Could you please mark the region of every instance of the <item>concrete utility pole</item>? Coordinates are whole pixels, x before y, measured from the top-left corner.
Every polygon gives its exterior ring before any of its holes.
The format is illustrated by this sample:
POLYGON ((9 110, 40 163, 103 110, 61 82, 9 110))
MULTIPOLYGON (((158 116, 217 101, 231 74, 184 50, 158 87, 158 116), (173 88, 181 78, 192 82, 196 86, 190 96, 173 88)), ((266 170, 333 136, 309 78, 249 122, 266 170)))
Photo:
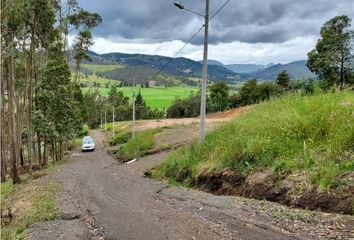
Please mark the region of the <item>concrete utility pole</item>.
POLYGON ((179 8, 179 9, 188 11, 203 17, 205 18, 204 29, 204 42, 203 63, 202 75, 201 90, 201 95, 200 116, 200 120, 199 141, 200 143, 204 143, 205 139, 205 128, 206 106, 206 101, 207 79, 208 57, 208 42, 209 20, 209 0, 206 0, 205 12, 205 16, 192 10, 186 8, 183 4, 179 2, 175 2, 174 5, 179 8))
POLYGON ((136 112, 135 106, 136 108, 135 103, 136 99, 135 94, 135 78, 133 81, 133 114, 132 119, 133 117, 132 128, 132 138, 135 138, 135 110, 136 112))
POLYGON ((200 143, 204 143, 205 139, 205 126, 206 106, 206 98, 207 82, 207 78, 208 70, 207 72, 208 64, 208 41, 209 21, 209 0, 206 0, 205 16, 204 41, 203 65, 202 76, 201 97, 200 120, 200 134, 199 139, 200 143))
POLYGON ((115 123, 114 125, 115 117, 115 113, 114 112, 115 110, 113 105, 113 118, 112 118, 113 120, 112 125, 112 129, 113 133, 112 134, 114 138, 115 133, 115 128, 114 127, 115 123))

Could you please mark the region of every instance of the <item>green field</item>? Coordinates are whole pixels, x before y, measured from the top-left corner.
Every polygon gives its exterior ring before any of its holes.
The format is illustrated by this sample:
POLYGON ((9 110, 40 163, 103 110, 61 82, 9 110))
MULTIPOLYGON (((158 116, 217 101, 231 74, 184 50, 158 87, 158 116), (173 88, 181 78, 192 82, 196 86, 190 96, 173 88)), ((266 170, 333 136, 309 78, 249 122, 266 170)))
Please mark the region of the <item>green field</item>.
POLYGON ((102 65, 86 64, 82 64, 82 67, 86 68, 90 70, 95 74, 98 72, 102 72, 109 71, 119 68, 123 68, 124 66, 118 64, 112 65, 102 65))
MULTIPOLYGON (((198 89, 194 87, 189 87, 169 87, 168 88, 162 87, 141 88, 141 93, 148 106, 152 108, 157 108, 159 109, 168 108, 171 104, 177 97, 184 98, 188 97, 192 92, 196 93, 198 89)), ((126 97, 132 98, 132 94, 133 88, 131 87, 125 87, 123 88, 118 88, 118 91, 122 91, 126 97)), ((107 96, 110 89, 101 87, 100 92, 103 96, 107 96)), ((91 88, 83 88, 84 92, 89 90, 91 88)), ((138 88, 137 89, 138 92, 138 88)))
MULTIPOLYGON (((93 86, 94 82, 99 83, 101 87, 104 87, 107 82, 110 85, 114 85, 119 83, 119 81, 117 80, 102 78, 95 75, 89 75, 86 77, 82 74, 81 78, 80 79, 80 83, 88 84, 89 86, 93 86)), ((72 74, 72 78, 73 77, 76 75, 72 74)))

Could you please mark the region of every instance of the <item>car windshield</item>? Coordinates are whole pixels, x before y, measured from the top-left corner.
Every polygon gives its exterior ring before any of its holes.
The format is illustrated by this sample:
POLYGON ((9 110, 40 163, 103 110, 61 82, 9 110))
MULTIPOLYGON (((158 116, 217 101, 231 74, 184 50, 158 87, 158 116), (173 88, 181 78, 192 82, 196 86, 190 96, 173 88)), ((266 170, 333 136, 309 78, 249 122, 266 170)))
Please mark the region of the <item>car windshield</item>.
POLYGON ((91 144, 94 142, 90 139, 85 139, 83 142, 83 144, 91 144))

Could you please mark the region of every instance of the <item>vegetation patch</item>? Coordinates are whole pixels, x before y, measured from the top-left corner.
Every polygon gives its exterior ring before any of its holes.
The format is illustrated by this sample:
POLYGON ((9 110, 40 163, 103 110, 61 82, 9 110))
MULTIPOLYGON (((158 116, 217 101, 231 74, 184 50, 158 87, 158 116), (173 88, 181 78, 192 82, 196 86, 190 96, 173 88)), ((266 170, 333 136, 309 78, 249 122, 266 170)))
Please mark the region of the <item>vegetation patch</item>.
MULTIPOLYGON (((343 92, 339 93, 321 94, 314 96, 305 96, 291 95, 257 105, 251 110, 207 135, 205 143, 201 145, 196 143, 173 152, 163 164, 152 171, 152 176, 156 178, 173 178, 178 182, 191 186, 202 186, 209 181, 215 184, 226 171, 234 171, 238 177, 242 179, 240 186, 256 186, 258 181, 247 181, 252 174, 265 170, 271 173, 262 177, 261 183, 265 183, 259 188, 267 189, 273 193, 270 199, 276 201, 291 188, 282 185, 289 175, 304 171, 306 178, 302 181, 310 183, 296 194, 303 194, 311 188, 322 191, 333 191, 341 187, 345 189, 343 195, 347 202, 353 201, 349 206, 353 206, 354 197, 351 193, 354 183, 341 184, 342 174, 348 174, 354 171, 353 165, 354 153, 354 128, 353 113, 354 109, 352 105, 343 103, 354 102, 354 94, 350 92, 343 92)), ((227 181, 223 180, 220 186, 224 188, 226 184, 235 185, 234 181, 227 181)), ((243 195, 253 196, 253 193, 239 189, 243 195)), ((208 187, 211 192, 220 191, 220 187, 214 185, 215 189, 208 187)), ((316 194, 307 194, 316 197, 316 194)), ((258 199, 263 196, 254 196, 258 199)))
POLYGON ((122 162, 126 162, 132 159, 140 157, 147 153, 147 151, 151 149, 155 143, 154 139, 154 135, 162 130, 160 129, 151 129, 140 132, 138 132, 135 137, 136 138, 131 138, 127 143, 121 146, 116 150, 116 154, 115 156, 118 160, 122 162))
POLYGON ((55 198, 55 193, 59 190, 59 185, 54 182, 46 182, 33 180, 32 182, 17 186, 13 193, 2 198, 1 213, 1 239, 7 240, 20 239, 25 239, 25 230, 33 224, 38 222, 51 220, 55 218, 57 213, 55 198))
POLYGON ((131 137, 132 136, 131 129, 125 129, 120 131, 113 136, 111 136, 108 140, 109 145, 114 146, 119 144, 123 144, 128 142, 128 141, 131 137))

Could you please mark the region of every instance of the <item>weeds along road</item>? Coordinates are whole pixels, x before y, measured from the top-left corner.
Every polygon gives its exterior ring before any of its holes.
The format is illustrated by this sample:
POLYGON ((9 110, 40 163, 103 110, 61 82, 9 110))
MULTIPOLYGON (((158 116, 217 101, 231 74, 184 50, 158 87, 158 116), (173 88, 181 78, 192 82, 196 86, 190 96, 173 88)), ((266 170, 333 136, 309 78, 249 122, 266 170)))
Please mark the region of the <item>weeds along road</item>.
POLYGON ((60 207, 58 220, 38 224, 29 230, 28 239, 43 239, 47 240, 62 239, 141 239, 152 240, 159 239, 163 240, 168 239, 273 239, 314 239, 309 235, 300 231, 296 232, 277 227, 263 218, 246 203, 236 202, 235 197, 215 196, 204 192, 174 187, 170 187, 163 183, 142 177, 143 171, 160 162, 167 156, 167 152, 145 157, 132 164, 119 165, 114 159, 107 154, 103 147, 104 134, 98 131, 91 132, 97 144, 97 151, 86 153, 77 153, 66 163, 59 166, 59 170, 52 176, 62 183, 62 191, 58 194, 60 207))

